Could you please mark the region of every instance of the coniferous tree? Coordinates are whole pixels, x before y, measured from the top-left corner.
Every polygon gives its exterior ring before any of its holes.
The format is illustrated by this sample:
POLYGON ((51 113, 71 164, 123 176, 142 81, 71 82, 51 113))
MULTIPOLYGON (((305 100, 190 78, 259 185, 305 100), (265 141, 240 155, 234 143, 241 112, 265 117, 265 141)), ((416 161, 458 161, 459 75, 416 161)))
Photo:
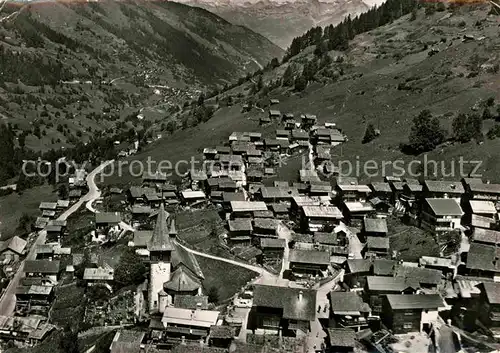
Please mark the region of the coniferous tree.
POLYGON ((374 127, 372 123, 368 124, 362 141, 363 144, 368 143, 375 139, 377 135, 374 127))
POLYGON ((290 65, 292 64, 288 65, 283 75, 282 85, 288 87, 293 85, 294 83, 294 77, 292 65, 290 65))
POLYGON ((413 119, 413 124, 409 138, 409 146, 414 153, 418 153, 427 152, 432 150, 444 141, 445 137, 444 133, 437 118, 433 117, 429 110, 423 110, 418 116, 413 119))

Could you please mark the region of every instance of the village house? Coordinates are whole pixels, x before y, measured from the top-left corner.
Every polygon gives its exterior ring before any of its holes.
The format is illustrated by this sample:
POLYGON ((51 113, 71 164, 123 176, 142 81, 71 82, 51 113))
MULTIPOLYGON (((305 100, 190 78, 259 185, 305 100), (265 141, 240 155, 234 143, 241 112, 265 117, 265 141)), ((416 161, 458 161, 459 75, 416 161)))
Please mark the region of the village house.
POLYGON ((192 205, 198 204, 205 201, 206 200, 206 196, 204 192, 200 190, 192 191, 194 190, 186 190, 181 192, 181 196, 184 204, 187 205, 194 206, 192 205))
POLYGON ((54 286, 36 285, 29 285, 25 286, 20 286, 16 288, 15 297, 15 311, 18 316, 30 316, 35 315, 45 317, 47 317, 52 303, 54 299, 54 286))
POLYGON ((356 345, 356 335, 355 331, 351 329, 333 328, 327 328, 326 347, 326 353, 342 353, 353 352, 356 345))
POLYGON ((372 256, 379 257, 385 257, 389 256, 390 252, 389 237, 380 237, 368 236, 366 239, 366 251, 365 256, 368 257, 372 256))
POLYGON ((48 260, 52 261, 54 260, 61 259, 62 257, 71 255, 71 247, 62 247, 57 243, 53 243, 51 244, 41 244, 36 246, 35 250, 36 256, 36 260, 48 260))
POLYGON ((208 148, 204 148, 203 153, 205 161, 206 160, 215 160, 216 156, 218 152, 216 148, 210 148, 206 147, 208 148))
POLYGON ((338 208, 333 206, 328 206, 304 205, 301 209, 301 227, 303 231, 314 232, 320 231, 326 228, 331 227, 333 230, 333 227, 339 224, 343 217, 342 214, 338 208))
POLYGON ((353 184, 337 184, 336 189, 338 193, 338 199, 347 202, 365 202, 368 200, 368 196, 371 192, 371 189, 367 185, 353 184))
MULTIPOLYGON (((219 164, 222 169, 223 170, 230 171, 228 170, 236 171, 240 171, 244 167, 244 163, 241 155, 227 155, 223 154, 225 155, 219 155, 219 159, 215 162, 215 165, 219 164)), ((214 170, 212 170, 212 177, 214 173, 214 170)))
POLYGON ((203 170, 199 170, 193 169, 189 171, 189 175, 188 175, 192 190, 196 190, 202 188, 208 178, 207 173, 203 170))
POLYGON ((346 265, 346 269, 344 277, 344 281, 349 287, 353 291, 358 291, 362 290, 365 286, 366 282, 366 278, 372 273, 373 259, 348 259, 346 265))
POLYGON ((280 103, 279 99, 270 99, 270 105, 276 105, 280 103))
POLYGON ((289 257, 290 269, 293 273, 299 275, 299 276, 304 275, 321 276, 328 271, 328 267, 330 264, 330 254, 324 251, 306 250, 291 249, 289 253, 289 257))
POLYGON ((382 307, 383 297, 388 294, 414 294, 416 290, 409 285, 405 279, 400 277, 376 276, 367 276, 364 295, 372 310, 373 314, 380 315, 383 309, 382 307))
POLYGON ((317 121, 317 116, 313 114, 303 114, 299 117, 301 118, 301 127, 305 129, 308 129, 315 125, 317 121))
POLYGON ((171 307, 166 307, 161 320, 163 327, 164 342, 178 343, 182 337, 189 341, 205 341, 209 335, 211 327, 217 325, 220 312, 212 310, 205 310, 197 309, 193 310, 171 307))
POLYGON ((310 322, 316 319, 316 291, 312 290, 266 285, 255 285, 253 293, 253 306, 248 319, 248 328, 257 334, 269 333, 273 333, 277 335, 290 336, 294 337, 299 330, 308 333, 310 330, 310 322))
POLYGON ((289 218, 289 204, 281 203, 273 203, 269 206, 274 214, 271 216, 277 219, 285 220, 289 218))
POLYGON ((39 343, 44 340, 55 327, 55 326, 44 322, 45 320, 41 318, 32 316, 28 317, 0 316, 0 338, 6 340, 12 340, 24 343, 30 346, 39 343))
POLYGON ((272 211, 271 210, 268 210, 264 211, 257 211, 253 212, 253 218, 266 218, 268 219, 273 218, 274 215, 272 211))
POLYGON ((270 117, 268 116, 260 116, 259 121, 259 126, 262 126, 270 124, 272 121, 270 117))
POLYGON ((363 232, 366 238, 367 237, 383 237, 387 236, 388 232, 387 222, 386 219, 378 218, 365 218, 363 221, 363 232))
POLYGON ((419 266, 429 269, 437 270, 441 272, 446 276, 451 275, 452 280, 456 277, 458 268, 458 264, 455 259, 438 257, 428 256, 422 256, 419 260, 419 266))
POLYGON ((421 217, 421 227, 433 233, 448 232, 461 227, 461 220, 464 213, 463 212, 458 202, 452 198, 426 198, 423 207, 421 217))
POLYGON ((229 231, 229 235, 228 242, 230 246, 244 245, 247 246, 251 244, 251 236, 253 228, 252 227, 252 222, 250 218, 238 218, 240 219, 229 220, 228 223, 229 231))
POLYGON ((147 203, 146 197, 144 196, 149 195, 155 195, 156 193, 156 188, 131 186, 128 190, 127 193, 128 202, 132 205, 139 204, 143 204, 147 203))
POLYGON ((465 191, 462 184, 460 182, 450 181, 443 181, 425 180, 423 186, 423 196, 426 198, 447 198, 454 199, 459 203, 465 191))
POLYGON ((288 140, 290 136, 290 131, 281 129, 277 129, 275 135, 276 133, 276 139, 283 139, 288 140))
POLYGON ((500 184, 485 184, 473 183, 468 185, 468 198, 475 200, 480 200, 493 201, 495 202, 500 201, 500 184))
POLYGON ((477 317, 482 323, 488 327, 497 329, 500 328, 500 283, 484 282, 477 286, 480 291, 480 295, 477 306, 476 310, 478 314, 477 317))
POLYGON ((466 268, 469 274, 473 276, 492 279, 496 282, 500 282, 500 248, 495 245, 487 245, 475 242, 471 242, 469 250, 467 255, 466 268))
POLYGON ((384 324, 395 333, 398 334, 413 332, 429 331, 433 322, 438 319, 438 309, 445 307, 445 303, 439 294, 390 294, 385 296, 383 300, 381 317, 384 324))
POLYGON ((260 246, 262 253, 262 258, 264 262, 271 261, 275 261, 280 259, 283 257, 284 251, 286 244, 286 239, 260 238, 260 246))
POLYGON ((391 201, 392 195, 392 190, 388 182, 372 182, 369 186, 371 190, 371 196, 373 197, 377 197, 382 200, 387 201, 391 201))
POLYGON ((476 243, 481 243, 487 245, 492 245, 499 246, 500 244, 500 231, 491 230, 491 229, 478 228, 474 228, 473 232, 472 233, 472 241, 476 243))
POLYGON ((321 196, 331 198, 333 191, 332 192, 332 187, 329 182, 311 182, 309 193, 310 196, 321 196))
POLYGON ((464 217, 465 224, 470 224, 472 220, 472 216, 473 214, 478 216, 487 218, 492 219, 495 223, 498 219, 498 211, 495 206, 494 202, 490 201, 482 200, 471 200, 464 206, 464 210, 466 214, 464 217))
POLYGON ((310 137, 308 132, 303 130, 297 129, 293 129, 291 132, 291 141, 303 146, 308 146, 310 137))
POLYGON ((232 218, 253 218, 253 212, 258 211, 268 211, 267 207, 265 203, 260 201, 233 201, 229 204, 231 204, 231 214, 232 218))
POLYGON ((491 229, 495 227, 496 227, 497 221, 496 219, 492 218, 485 217, 473 214, 471 215, 470 216, 470 224, 472 229, 476 229, 480 228, 485 229, 491 229))
POLYGON ((258 195, 256 196, 267 204, 281 202, 290 202, 293 197, 299 195, 298 190, 292 187, 268 187, 262 186, 258 195))
POLYGON ((228 349, 231 345, 232 342, 235 337, 236 331, 235 327, 230 326, 226 325, 215 325, 210 327, 209 335, 208 340, 210 346, 219 348, 228 349))
POLYGON ((374 259, 373 262, 372 273, 376 276, 388 276, 393 277, 395 273, 397 263, 395 260, 383 259, 374 259))
POLYGON ((363 302, 362 298, 356 292, 329 292, 330 312, 330 320, 329 327, 336 328, 348 328, 359 331, 368 327, 368 317, 371 316, 371 309, 369 304, 363 302))
POLYGON ((421 200, 423 191, 423 187, 417 180, 413 179, 407 179, 403 185, 403 189, 399 197, 399 198, 404 204, 408 211, 414 208, 419 201, 421 200))
POLYGON ((259 237, 269 237, 274 238, 278 236, 277 232, 279 225, 279 221, 275 219, 271 218, 255 218, 253 221, 253 235, 259 237))
POLYGON ((414 288, 423 288, 436 290, 443 280, 443 273, 439 270, 421 267, 409 266, 403 264, 398 266, 395 271, 395 276, 403 278, 414 288))
POLYGON ((343 202, 343 212, 344 218, 348 223, 357 224, 361 224, 365 217, 369 215, 374 212, 374 208, 370 203, 364 202, 359 202, 353 201, 355 202, 343 202))
POLYGON ((9 263, 13 261, 19 261, 19 258, 25 254, 26 249, 27 241, 23 239, 18 236, 14 236, 7 240, 2 242, 0 246, 0 261, 4 263, 9 263))
POLYGON ((273 121, 279 121, 281 117, 281 112, 278 110, 269 110, 269 115, 268 115, 270 120, 273 121))
POLYGON ((26 260, 24 266, 23 271, 26 277, 44 278, 50 281, 55 284, 58 282, 60 271, 60 261, 40 260, 26 260))
POLYGON ((153 209, 149 206, 144 206, 139 205, 135 206, 132 206, 131 212, 132 216, 132 221, 138 223, 142 223, 142 224, 148 221, 150 215, 153 211, 153 209))
POLYGON ((107 264, 103 264, 103 267, 91 268, 85 268, 84 271, 83 279, 89 287, 94 286, 102 286, 106 288, 112 293, 112 289, 110 285, 114 279, 114 270, 107 264))
POLYGON ((118 212, 100 212, 95 214, 95 221, 96 229, 101 230, 103 230, 118 226, 121 221, 122 221, 121 214, 118 212))

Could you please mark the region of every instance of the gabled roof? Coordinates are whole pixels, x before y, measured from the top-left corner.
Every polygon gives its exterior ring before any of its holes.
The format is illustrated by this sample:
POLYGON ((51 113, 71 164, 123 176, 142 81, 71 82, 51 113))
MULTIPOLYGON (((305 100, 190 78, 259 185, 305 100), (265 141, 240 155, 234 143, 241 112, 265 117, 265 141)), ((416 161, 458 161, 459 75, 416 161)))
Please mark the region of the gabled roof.
POLYGON ((110 268, 101 267, 97 268, 85 268, 84 273, 83 279, 86 280, 95 280, 112 281, 114 278, 114 271, 110 268))
POLYGON ((6 250, 10 250, 20 255, 23 254, 27 244, 26 240, 23 239, 17 236, 15 236, 2 243, 0 247, 0 253, 6 250))
POLYGON ((357 273, 363 273, 370 272, 372 264, 372 260, 368 259, 348 259, 347 261, 347 265, 350 273, 356 274, 357 273))
POLYGON ((160 206, 154 230, 151 238, 148 243, 147 247, 149 251, 171 251, 175 249, 170 238, 169 234, 169 230, 167 225, 167 221, 168 215, 164 208, 163 203, 160 206))
POLYGON ((194 310, 179 308, 167 307, 163 315, 162 321, 166 326, 171 324, 175 325, 179 325, 191 327, 200 327, 209 328, 217 323, 219 311, 202 310, 194 310))
POLYGON ((337 328, 327 328, 328 336, 328 342, 331 347, 343 347, 347 348, 351 347, 355 347, 356 343, 356 334, 353 329, 337 328))
POLYGON ((264 202, 254 201, 231 201, 231 209, 235 212, 246 212, 261 211, 265 211, 267 210, 267 206, 264 202))
POLYGON ((475 200, 471 200, 469 201, 472 212, 478 214, 496 214, 497 212, 495 205, 492 201, 475 200))
POLYGON ((333 206, 312 206, 306 205, 302 207, 303 212, 306 217, 317 218, 341 219, 343 216, 338 208, 333 206))
POLYGON ((26 260, 23 269, 24 273, 36 273, 55 274, 59 273, 60 267, 60 261, 40 260, 26 260))
POLYGON ((184 266, 200 279, 204 279, 203 273, 195 256, 191 253, 187 251, 182 247, 178 245, 175 246, 175 251, 172 252, 171 259, 171 263, 174 270, 181 266, 184 266))
POLYGON ((436 216, 462 216, 463 212, 460 206, 456 200, 452 199, 428 198, 424 199, 436 216))
POLYGON ((229 229, 231 232, 242 231, 252 231, 252 223, 251 219, 247 218, 238 218, 240 219, 230 220, 228 221, 229 229))
POLYGON ((428 180, 424 181, 424 183, 425 187, 430 191, 428 192, 448 193, 457 194, 463 194, 465 191, 463 186, 460 182, 450 181, 443 181, 428 180))
POLYGON ((204 296, 180 295, 175 295, 174 300, 174 306, 179 308, 192 309, 196 309, 198 308, 204 310, 208 309, 208 296, 204 296))
POLYGON ((316 318, 316 291, 312 290, 285 287, 266 285, 255 285, 254 293, 253 305, 263 307, 279 309, 283 309, 283 318, 292 320, 311 321, 316 318))
POLYGON ((372 182, 370 185, 373 191, 378 192, 385 192, 389 193, 392 192, 392 189, 391 189, 389 184, 385 182, 372 182))
POLYGON ((402 277, 406 279, 410 283, 415 286, 419 286, 425 284, 438 285, 441 281, 443 277, 443 273, 441 271, 437 270, 420 267, 416 267, 400 265, 396 270, 395 277, 402 277))
POLYGON ((406 282, 404 278, 398 277, 369 276, 367 278, 367 286, 369 290, 376 291, 401 292, 412 286, 406 282))
POLYGON ((381 259, 374 259, 373 264, 373 271, 374 275, 381 276, 393 276, 395 271, 396 263, 397 262, 393 260, 381 259))
POLYGON ((329 253, 325 251, 305 250, 291 249, 289 255, 289 259, 290 263, 316 264, 319 265, 330 265, 330 257, 329 253))
POLYGON ((263 238, 262 238, 260 242, 260 245, 262 249, 284 249, 286 245, 286 240, 284 239, 263 238))
POLYGON ((230 339, 234 338, 236 332, 234 327, 225 325, 214 325, 210 327, 210 338, 217 339, 230 339))
POLYGON ((165 290, 169 290, 177 292, 192 292, 198 290, 201 286, 201 281, 188 271, 187 271, 181 266, 173 272, 169 282, 164 283, 163 287, 165 290))
POLYGON ((338 243, 337 235, 335 233, 315 232, 313 236, 314 243, 315 242, 320 244, 329 245, 337 245, 338 243))
POLYGON ((494 245, 486 245, 474 242, 470 244, 470 248, 467 256, 467 260, 466 267, 470 269, 474 269, 486 271, 490 271, 500 273, 500 249, 494 245))
POLYGON ((386 219, 378 218, 365 218, 364 221, 364 227, 366 232, 381 233, 387 233, 388 231, 387 223, 386 219))
POLYGON ((490 230, 492 229, 475 228, 472 235, 473 239, 473 241, 492 244, 500 244, 500 231, 490 230))
POLYGON ((389 238, 383 237, 374 237, 368 236, 367 239, 367 247, 370 249, 387 249, 387 251, 390 247, 389 242, 389 238))
POLYGON ((370 312, 371 310, 368 304, 364 303, 361 297, 357 293, 353 292, 330 292, 330 303, 333 313, 346 312, 370 312))
POLYGON ((407 294, 391 294, 386 296, 390 306, 393 310, 416 309, 437 309, 445 306, 443 299, 439 294, 426 294, 428 295, 418 294, 413 295, 407 294))
POLYGON ((469 189, 474 193, 494 194, 496 195, 500 194, 500 184, 484 184, 474 183, 469 185, 469 189))

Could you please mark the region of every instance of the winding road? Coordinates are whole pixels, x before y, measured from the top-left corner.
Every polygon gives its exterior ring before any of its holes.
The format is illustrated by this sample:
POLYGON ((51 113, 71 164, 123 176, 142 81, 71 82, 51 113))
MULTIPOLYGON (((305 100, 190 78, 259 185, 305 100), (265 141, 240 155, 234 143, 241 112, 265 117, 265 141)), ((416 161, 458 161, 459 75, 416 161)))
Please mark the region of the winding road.
MULTIPOLYGON (((15 292, 22 278, 24 263, 27 260, 34 260, 36 257, 36 250, 37 246, 45 243, 47 234, 45 229, 38 232, 38 235, 24 261, 22 261, 16 273, 9 283, 5 291, 0 299, 0 315, 7 316, 11 316, 14 314, 15 306, 15 292)), ((95 182, 95 176, 102 172, 107 166, 114 162, 114 160, 110 160, 101 164, 90 173, 88 175, 86 179, 87 185, 89 189, 88 193, 84 195, 74 204, 58 217, 57 220, 66 220, 71 215, 79 209, 84 202, 95 200, 96 198, 100 197, 101 193, 95 182)))

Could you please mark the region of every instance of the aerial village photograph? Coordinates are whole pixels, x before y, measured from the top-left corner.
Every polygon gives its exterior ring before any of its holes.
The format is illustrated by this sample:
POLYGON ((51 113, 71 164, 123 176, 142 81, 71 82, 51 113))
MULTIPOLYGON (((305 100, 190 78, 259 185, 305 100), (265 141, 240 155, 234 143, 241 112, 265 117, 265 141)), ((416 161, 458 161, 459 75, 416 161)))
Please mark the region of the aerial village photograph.
POLYGON ((0 0, 0 353, 500 353, 500 1, 489 0, 0 0))

